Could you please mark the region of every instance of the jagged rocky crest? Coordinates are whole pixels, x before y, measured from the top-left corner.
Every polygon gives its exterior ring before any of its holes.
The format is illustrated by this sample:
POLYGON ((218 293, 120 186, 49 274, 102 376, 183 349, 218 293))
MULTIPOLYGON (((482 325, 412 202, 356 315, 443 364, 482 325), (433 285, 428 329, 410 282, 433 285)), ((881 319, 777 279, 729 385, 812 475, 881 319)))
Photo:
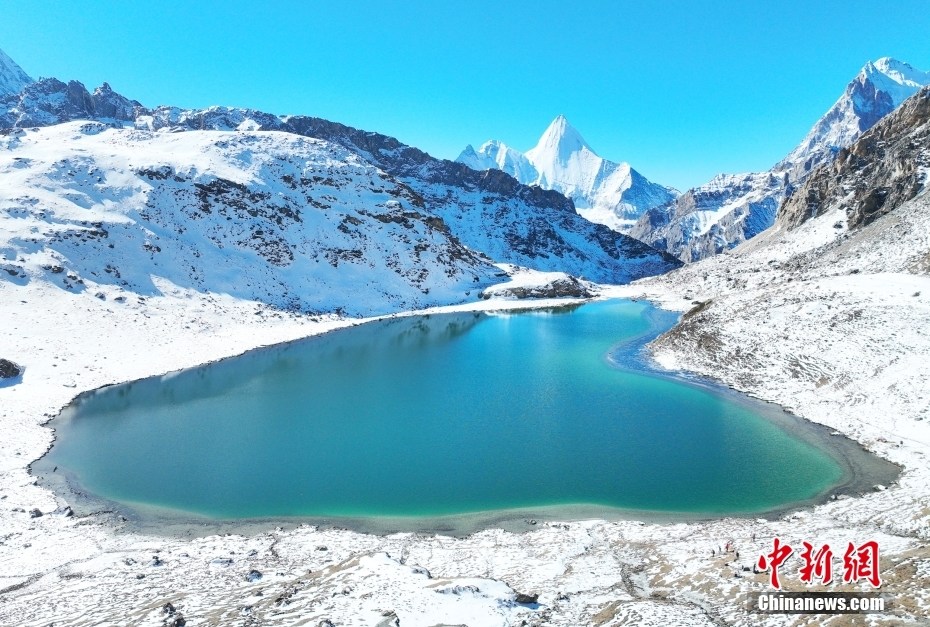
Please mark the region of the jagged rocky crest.
POLYGON ((779 207, 819 165, 830 162, 835 156, 924 85, 930 84, 930 73, 919 71, 905 63, 887 57, 866 64, 827 113, 815 124, 802 142, 784 159, 767 172, 737 175, 720 175, 708 183, 688 191, 672 204, 644 215, 630 231, 631 235, 688 262, 718 254, 756 236, 774 223, 779 207))
POLYGON ((23 128, 35 126, 46 126, 79 119, 99 120, 115 122, 132 122, 136 115, 148 112, 139 102, 130 100, 113 91, 106 82, 91 93, 78 81, 63 82, 54 78, 45 78, 25 86, 21 92, 0 98, 0 128, 23 128))
POLYGON ((930 87, 925 87, 876 124, 851 146, 840 150, 833 161, 815 170, 781 208, 777 221, 778 228, 792 229, 837 207, 842 208, 847 215, 846 228, 852 230, 869 224, 879 217, 894 210, 924 191, 930 171, 930 87))
POLYGON ((80 82, 44 79, 0 99, 0 128, 14 163, 5 164, 4 171, 18 170, 18 185, 0 198, 0 211, 53 223, 37 242, 11 241, 14 257, 3 261, 4 277, 26 282, 35 268, 69 289, 80 289, 82 279, 113 283, 141 293, 154 293, 149 275, 162 276, 183 287, 225 292, 293 309, 364 314, 459 301, 477 295, 478 289, 501 280, 502 272, 490 262, 505 262, 546 271, 561 271, 599 282, 620 283, 663 272, 680 265, 677 260, 638 241, 578 217, 570 200, 555 192, 524 185, 500 171, 477 172, 460 163, 436 159, 393 138, 309 116, 277 116, 254 110, 217 107, 188 111, 173 107, 147 108, 103 85, 90 93, 80 82), (53 179, 60 205, 46 207, 40 179, 53 179), (36 145, 41 137, 61 143, 60 155, 43 154, 36 145), (119 157, 110 147, 133 145, 133 157, 119 157), (17 262, 29 248, 34 267, 17 262), (191 155, 211 155, 206 164, 191 155), (168 147, 179 141, 185 145, 172 152, 168 147), (87 209, 85 221, 73 216, 87 209), (189 138, 171 140, 179 132, 189 138))

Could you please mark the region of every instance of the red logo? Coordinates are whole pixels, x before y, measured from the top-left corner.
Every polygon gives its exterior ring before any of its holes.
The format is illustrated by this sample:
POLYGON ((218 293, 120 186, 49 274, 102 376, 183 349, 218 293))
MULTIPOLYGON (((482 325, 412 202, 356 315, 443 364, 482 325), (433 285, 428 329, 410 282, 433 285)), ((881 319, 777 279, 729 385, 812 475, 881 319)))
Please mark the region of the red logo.
POLYGON ((850 542, 843 558, 843 564, 844 570, 843 581, 847 583, 855 583, 862 579, 866 580, 876 589, 882 584, 879 573, 879 547, 877 541, 868 541, 857 547, 850 542))
POLYGON ((812 545, 804 540, 803 544, 805 548, 801 555, 803 564, 799 571, 801 581, 809 584, 813 583, 815 578, 820 580, 824 584, 830 583, 832 579, 832 559, 833 555, 829 545, 824 545, 814 553, 812 545))
MULTIPOLYGON (((843 557, 843 583, 856 583, 863 580, 868 581, 872 587, 877 588, 881 586, 879 562, 879 544, 875 541, 867 541, 857 547, 850 541, 843 557)), ((833 553, 827 543, 816 549, 813 544, 803 540, 804 550, 799 554, 802 564, 798 571, 801 581, 809 585, 819 581, 825 585, 833 581, 833 553)), ((770 570, 770 584, 780 590, 779 569, 795 550, 790 545, 782 543, 776 536, 773 540, 773 550, 769 553, 760 555, 757 564, 759 569, 763 571, 770 570)))
POLYGON ((773 550, 770 554, 760 556, 758 562, 758 566, 760 570, 764 571, 771 568, 770 582, 773 587, 777 589, 781 588, 778 576, 778 570, 781 565, 793 552, 793 548, 788 545, 781 543, 780 538, 775 537, 773 542, 774 546, 773 550))

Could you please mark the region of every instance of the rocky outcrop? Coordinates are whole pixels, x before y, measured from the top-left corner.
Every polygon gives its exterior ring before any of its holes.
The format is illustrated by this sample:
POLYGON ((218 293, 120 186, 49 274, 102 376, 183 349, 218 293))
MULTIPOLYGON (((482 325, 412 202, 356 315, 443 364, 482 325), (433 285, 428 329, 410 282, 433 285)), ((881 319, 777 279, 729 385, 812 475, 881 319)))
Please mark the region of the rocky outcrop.
POLYGON ((22 368, 13 362, 6 359, 0 359, 0 379, 12 379, 18 377, 22 372, 22 368))
POLYGON ((106 82, 91 94, 82 83, 73 80, 66 83, 54 78, 46 78, 28 85, 20 92, 0 98, 0 128, 21 128, 51 125, 73 120, 130 121, 147 112, 138 101, 130 100, 114 92, 106 82))
POLYGON ((574 277, 567 276, 543 284, 514 286, 513 287, 501 286, 491 290, 486 290, 481 293, 481 298, 502 297, 506 298, 510 297, 519 299, 532 298, 591 298, 596 295, 592 290, 594 286, 589 283, 581 281, 574 277))
POLYGON ((521 593, 517 592, 514 599, 515 603, 522 604, 536 604, 538 601, 539 595, 538 593, 534 594, 521 593))
POLYGON ((930 87, 926 87, 909 99, 893 113, 882 120, 850 147, 840 151, 834 161, 817 169, 782 207, 777 222, 779 227, 791 229, 836 207, 845 208, 847 229, 855 229, 868 224, 918 195, 925 187, 930 165, 930 87))

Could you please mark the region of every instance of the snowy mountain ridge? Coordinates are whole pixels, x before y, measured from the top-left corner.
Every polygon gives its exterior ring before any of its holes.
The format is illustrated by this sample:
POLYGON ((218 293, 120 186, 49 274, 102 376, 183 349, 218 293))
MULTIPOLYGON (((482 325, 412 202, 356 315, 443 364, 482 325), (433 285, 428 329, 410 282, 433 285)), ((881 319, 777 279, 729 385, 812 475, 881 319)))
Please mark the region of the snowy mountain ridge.
POLYGON ((679 195, 676 190, 653 183, 636 171, 627 163, 617 163, 601 158, 562 114, 550 124, 532 149, 522 153, 497 140, 491 140, 483 144, 477 151, 469 144, 456 160, 476 170, 500 169, 525 184, 558 191, 572 200, 578 213, 592 222, 605 225, 620 232, 628 230, 645 211, 672 201, 679 195))
POLYGON ((10 94, 14 94, 20 92, 24 87, 34 81, 2 50, 0 50, 0 97, 10 94))
POLYGON ((843 94, 812 128, 806 137, 789 155, 766 172, 738 175, 719 175, 707 184, 687 190, 665 214, 654 210, 643 216, 628 233, 687 262, 718 254, 752 238, 773 224, 780 205, 820 165, 831 161, 841 149, 850 146, 864 133, 924 85, 930 84, 930 73, 917 70, 908 64, 888 57, 868 62, 846 88, 843 94), (731 182, 721 187, 721 176, 731 177, 731 182))
POLYGON ((830 224, 821 230, 835 237, 871 224, 926 191, 930 170, 930 86, 923 88, 866 132, 850 147, 842 149, 834 160, 813 172, 781 208, 774 228, 765 234, 765 239, 776 239, 810 221, 830 224))
POLYGON ((806 173, 821 163, 828 161, 840 149, 851 145, 880 119, 895 109, 923 86, 930 84, 930 73, 917 70, 908 64, 888 57, 883 57, 874 62, 868 62, 849 84, 841 97, 814 126, 805 138, 786 158, 776 165, 776 169, 789 169, 801 167, 801 173, 806 173))
POLYGON ((482 289, 506 276, 493 261, 549 272, 564 272, 599 282, 622 283, 677 267, 678 261, 631 238, 578 217, 569 200, 555 192, 525 186, 501 172, 476 172, 460 164, 436 159, 393 138, 306 116, 278 116, 253 110, 218 107, 192 111, 168 106, 150 109, 113 91, 107 83, 90 93, 81 83, 50 78, 28 84, 18 93, 0 97, 0 174, 5 181, 0 201, 0 279, 22 284, 39 279, 69 290, 92 289, 129 298, 159 293, 158 282, 265 303, 281 309, 366 315, 474 300, 482 289))
POLYGON ((131 298, 159 295, 163 284, 267 303, 280 309, 319 313, 337 311, 355 315, 458 301, 499 280, 499 269, 458 242, 441 221, 422 211, 415 193, 338 145, 279 132, 249 133, 213 131, 165 133, 113 128, 97 122, 74 121, 35 130, 16 130, 0 138, 0 174, 6 183, 0 191, 0 266, 6 279, 18 284, 41 278, 74 293, 92 288, 106 294, 131 298))

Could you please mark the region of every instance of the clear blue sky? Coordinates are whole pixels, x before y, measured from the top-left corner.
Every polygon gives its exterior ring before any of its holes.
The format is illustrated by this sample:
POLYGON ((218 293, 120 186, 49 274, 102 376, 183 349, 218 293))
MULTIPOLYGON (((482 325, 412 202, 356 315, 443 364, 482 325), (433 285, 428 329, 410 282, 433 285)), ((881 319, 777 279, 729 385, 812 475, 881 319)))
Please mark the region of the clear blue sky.
POLYGON ((219 104, 251 107, 271 112, 314 115, 391 135, 440 157, 455 158, 464 145, 496 137, 517 148, 529 149, 555 115, 564 114, 602 157, 628 161, 651 180, 683 189, 706 181, 715 173, 766 169, 787 153, 834 101, 866 61, 889 55, 930 70, 930 2, 920 0, 878 3, 873 0, 751 2, 652 1, 558 2, 411 1, 241 2, 29 2, 0 0, 0 47, 31 75, 82 80, 90 89, 106 80, 118 91, 149 106, 164 104, 197 107, 219 104))

